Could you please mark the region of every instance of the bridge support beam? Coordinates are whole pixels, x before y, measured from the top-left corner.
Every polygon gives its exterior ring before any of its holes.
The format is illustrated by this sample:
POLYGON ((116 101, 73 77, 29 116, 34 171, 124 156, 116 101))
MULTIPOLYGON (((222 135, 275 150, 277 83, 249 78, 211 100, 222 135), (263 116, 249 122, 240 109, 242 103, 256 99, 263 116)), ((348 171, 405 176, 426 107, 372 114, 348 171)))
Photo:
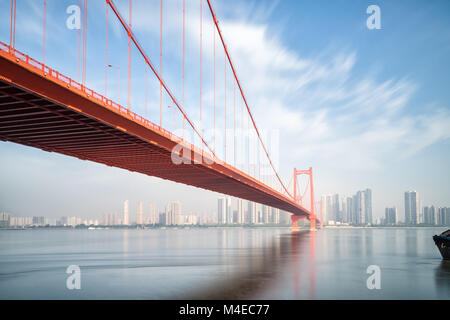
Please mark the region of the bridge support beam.
POLYGON ((299 229, 298 224, 298 220, 302 217, 295 215, 291 215, 292 225, 292 231, 298 231, 299 229))
POLYGON ((309 218, 310 222, 310 231, 317 231, 316 226, 316 217, 314 216, 312 216, 309 218))

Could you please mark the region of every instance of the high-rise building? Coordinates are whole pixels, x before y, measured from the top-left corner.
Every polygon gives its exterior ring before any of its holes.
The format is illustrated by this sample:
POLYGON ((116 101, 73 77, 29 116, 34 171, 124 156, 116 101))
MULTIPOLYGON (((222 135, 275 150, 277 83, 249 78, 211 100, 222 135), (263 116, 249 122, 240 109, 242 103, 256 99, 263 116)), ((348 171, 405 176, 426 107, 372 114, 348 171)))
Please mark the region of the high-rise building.
MULTIPOLYGON (((117 215, 109 213, 111 214, 105 214, 103 218, 103 225, 111 226, 119 224, 118 223, 117 215)), ((66 217, 66 219, 64 225, 75 226, 79 224, 76 217, 66 217)))
POLYGON ((367 189, 362 192, 364 192, 365 204, 365 209, 364 213, 365 217, 365 224, 372 224, 372 193, 371 189, 367 189))
POLYGON ((159 224, 162 225, 167 225, 166 217, 166 213, 165 212, 161 212, 160 214, 159 212, 159 224))
POLYGON ((364 224, 366 224, 365 218, 366 218, 365 214, 366 210, 365 198, 364 191, 358 191, 354 197, 354 209, 355 221, 354 223, 359 225, 364 224))
POLYGON ((123 225, 129 225, 129 200, 125 200, 124 205, 123 221, 123 225))
POLYGON ((218 201, 218 213, 217 211, 218 217, 218 224, 225 224, 227 223, 226 216, 226 203, 225 198, 219 198, 218 201))
POLYGON ((351 224, 353 219, 353 198, 351 197, 346 197, 345 200, 345 217, 344 222, 349 223, 351 224))
POLYGON ((419 198, 418 193, 415 191, 406 191, 404 195, 405 197, 405 224, 408 225, 415 225, 419 223, 418 218, 419 198))
POLYGON ((262 221, 260 222, 267 224, 269 223, 269 214, 270 208, 266 205, 262 205, 262 221))
POLYGON ((322 216, 322 223, 323 225, 327 225, 329 220, 328 196, 326 195, 322 195, 321 198, 322 216))
POLYGON ((225 200, 226 206, 226 224, 231 224, 233 223, 233 219, 232 202, 232 198, 230 197, 226 197, 226 202, 225 200))
POLYGON ((391 207, 393 208, 385 208, 385 224, 390 225, 396 225, 398 222, 398 212, 396 207, 391 207))
POLYGON ((332 212, 333 220, 336 222, 342 222, 340 206, 340 198, 338 194, 336 194, 332 196, 332 212))
POLYGON ((330 224, 334 224, 337 222, 343 222, 343 211, 341 210, 340 197, 338 193, 333 195, 322 195, 321 198, 322 221, 324 225, 330 224))
POLYGON ((144 203, 140 202, 138 203, 138 207, 136 219, 136 224, 138 225, 142 225, 143 223, 143 204, 144 203))
POLYGON ((178 225, 182 224, 181 217, 181 204, 178 200, 174 202, 170 203, 166 206, 166 210, 165 214, 166 218, 166 225, 178 225))
POLYGON ((10 218, 9 214, 2 212, 4 213, 0 213, 0 228, 6 228, 10 226, 10 218))
POLYGON ((237 199, 237 218, 236 223, 239 224, 243 224, 245 223, 244 214, 243 200, 241 199, 237 199))
POLYGON ((45 225, 45 217, 41 216, 37 217, 39 216, 33 216, 33 225, 37 226, 41 226, 45 225))
POLYGON ((152 225, 160 223, 159 222, 159 217, 157 214, 157 209, 155 204, 151 203, 150 205, 150 209, 149 216, 147 222, 148 224, 152 224, 152 225))
POLYGON ((252 224, 256 224, 257 222, 257 210, 256 203, 251 201, 248 201, 248 209, 247 214, 249 223, 252 224))
POLYGON ((442 207, 444 208, 439 208, 437 209, 438 213, 438 225, 446 226, 450 226, 450 208, 442 207))
POLYGON ((275 224, 280 224, 280 209, 276 208, 272 208, 272 215, 271 213, 272 217, 271 222, 275 224))
POLYGON ((437 212, 436 208, 433 206, 427 207, 429 206, 425 206, 422 210, 423 223, 426 224, 432 225, 436 224, 437 212))

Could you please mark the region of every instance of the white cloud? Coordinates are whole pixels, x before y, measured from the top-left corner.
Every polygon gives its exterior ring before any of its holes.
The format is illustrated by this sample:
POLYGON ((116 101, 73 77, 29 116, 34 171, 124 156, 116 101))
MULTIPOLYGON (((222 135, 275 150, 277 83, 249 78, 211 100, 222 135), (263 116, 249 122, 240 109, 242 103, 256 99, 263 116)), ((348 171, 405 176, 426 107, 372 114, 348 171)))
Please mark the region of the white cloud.
POLYGON ((290 164, 297 159, 310 159, 321 163, 326 162, 331 166, 361 170, 367 170, 384 167, 395 158, 409 157, 430 145, 450 137, 450 114, 447 109, 409 110, 417 85, 405 78, 380 81, 369 75, 358 75, 354 67, 357 60, 356 52, 319 55, 317 59, 304 59, 298 53, 291 50, 278 39, 268 35, 267 26, 255 25, 238 22, 227 21, 224 25, 225 34, 249 98, 260 128, 278 128, 281 132, 281 157, 290 164), (396 153, 397 157, 392 157, 392 152, 396 153))

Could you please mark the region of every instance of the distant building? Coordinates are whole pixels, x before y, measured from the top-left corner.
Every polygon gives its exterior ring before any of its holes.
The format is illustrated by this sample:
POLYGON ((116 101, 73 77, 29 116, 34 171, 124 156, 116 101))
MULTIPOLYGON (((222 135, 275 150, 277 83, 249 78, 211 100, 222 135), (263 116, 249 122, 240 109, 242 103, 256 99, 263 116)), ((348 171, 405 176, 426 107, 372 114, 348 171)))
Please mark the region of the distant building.
POLYGON ((260 222, 267 224, 269 223, 269 214, 270 208, 266 205, 262 205, 262 221, 260 222))
POLYGON ((271 214, 272 217, 271 222, 274 224, 280 224, 280 209, 276 208, 271 208, 272 213, 271 214))
POLYGON ((165 212, 161 212, 159 215, 159 224, 162 225, 166 225, 166 214, 165 212))
POLYGON ((152 225, 160 223, 159 222, 159 217, 157 214, 157 210, 156 205, 152 203, 151 205, 150 203, 150 211, 149 216, 147 222, 147 224, 152 224, 152 225))
POLYGON ((256 224, 257 222, 257 212, 256 203, 251 201, 248 201, 247 219, 249 224, 256 224))
POLYGON ((321 198, 322 216, 322 223, 325 225, 327 225, 329 220, 330 209, 331 205, 330 206, 331 200, 329 200, 329 196, 325 195, 322 195, 321 198))
POLYGON ((396 207, 391 207, 393 208, 386 208, 385 211, 385 217, 384 224, 389 225, 396 225, 398 222, 398 212, 396 207))
POLYGON ((405 224, 408 225, 414 225, 418 224, 418 211, 420 206, 419 203, 419 196, 417 192, 415 191, 406 191, 404 195, 405 205, 405 224))
POLYGON ((337 194, 331 195, 322 195, 321 198, 322 222, 323 225, 337 225, 345 223, 345 224, 360 225, 368 225, 372 224, 372 193, 371 189, 366 189, 362 191, 359 191, 351 197, 341 197, 337 194))
POLYGON ((233 222, 233 216, 232 205, 232 201, 231 197, 226 197, 225 206, 226 204, 226 224, 232 224, 233 222))
POLYGON ((225 198, 219 198, 218 201, 218 210, 217 215, 218 219, 218 224, 225 224, 227 223, 226 212, 226 203, 225 198))
POLYGON ((332 210, 331 208, 333 220, 336 222, 341 222, 342 220, 341 216, 340 203, 340 199, 339 194, 336 194, 332 196, 332 210))
MULTIPOLYGON (((103 225, 110 226, 118 225, 119 224, 119 220, 115 214, 110 214, 105 214, 103 218, 103 225)), ((70 226, 74 226, 78 225, 76 217, 67 217, 67 220, 66 225, 70 226)))
POLYGON ((0 213, 0 228, 8 228, 10 225, 10 218, 9 214, 5 213, 0 213))
POLYGON ((35 226, 44 226, 45 224, 45 217, 41 216, 37 217, 38 216, 34 216, 32 219, 32 224, 35 226))
POLYGON ((144 203, 140 202, 138 203, 138 207, 136 219, 136 224, 138 225, 142 225, 143 223, 143 204, 144 203))
POLYGON ((180 224, 187 225, 195 225, 199 224, 199 221, 198 216, 194 215, 183 215, 185 216, 181 216, 182 223, 180 224))
POLYGON ((243 200, 241 199, 237 199, 237 216, 236 223, 239 224, 244 224, 245 222, 245 216, 244 211, 243 200))
POLYGON ((372 224, 372 193, 371 189, 366 189, 365 191, 364 189, 365 205, 365 212, 364 210, 365 218, 365 224, 369 224, 368 225, 372 224))
POLYGON ((450 208, 442 207, 444 208, 438 208, 438 224, 444 226, 450 226, 450 208))
POLYGON ((129 200, 125 200, 124 204, 123 221, 123 225, 127 225, 131 224, 129 222, 129 200))
POLYGON ((174 202, 170 203, 166 206, 166 210, 165 214, 166 218, 166 225, 179 225, 182 223, 181 218, 181 204, 178 200, 174 202))
POLYGON ((349 223, 351 223, 353 218, 352 215, 353 202, 353 198, 351 197, 346 197, 345 200, 344 222, 349 223))
POLYGON ((438 209, 433 206, 427 207, 429 206, 426 206, 422 208, 422 211, 423 223, 429 225, 433 225, 438 224, 438 209))

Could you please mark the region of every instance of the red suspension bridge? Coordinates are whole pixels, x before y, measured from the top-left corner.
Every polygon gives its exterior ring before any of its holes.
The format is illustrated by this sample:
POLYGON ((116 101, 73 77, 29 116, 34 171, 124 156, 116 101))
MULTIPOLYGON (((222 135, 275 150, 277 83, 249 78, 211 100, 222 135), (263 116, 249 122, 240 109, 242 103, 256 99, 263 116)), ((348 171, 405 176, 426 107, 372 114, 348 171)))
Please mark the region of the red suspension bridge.
MULTIPOLYGON (((269 149, 255 121, 210 0, 198 0, 198 41, 197 56, 193 58, 191 42, 189 50, 186 36, 188 13, 194 11, 191 4, 189 8, 184 0, 178 0, 181 21, 179 31, 181 84, 171 85, 181 91, 181 101, 177 100, 163 76, 164 42, 165 1, 159 0, 159 66, 154 65, 133 31, 133 0, 128 0, 128 15, 127 20, 112 0, 105 0, 104 61, 104 95, 87 87, 88 17, 88 0, 79 0, 74 17, 76 23, 77 8, 82 23, 78 29, 78 59, 70 64, 77 65, 78 82, 45 64, 48 38, 47 0, 42 1, 42 21, 42 63, 16 49, 17 10, 20 0, 11 0, 9 44, 0 41, 0 139, 103 164, 149 175, 225 194, 270 206, 292 213, 293 226, 297 228, 297 220, 304 217, 311 221, 311 229, 315 229, 316 221, 312 168, 305 170, 294 170, 292 194, 282 181, 270 156, 269 149), (120 62, 112 64, 115 54, 109 51, 116 42, 111 39, 111 16, 126 35, 127 43, 127 106, 120 105, 120 62), (132 79, 133 61, 137 56, 145 73, 145 81, 139 81, 139 92, 146 92, 135 101, 145 101, 145 117, 133 111, 132 102, 132 79), (198 111, 195 122, 188 114, 185 107, 193 76, 198 80, 198 111), (108 94, 108 74, 114 67, 119 71, 115 102, 108 94), (148 105, 149 96, 156 90, 159 94, 159 112, 152 112, 148 105), (297 175, 308 175, 308 185, 299 197, 297 175), (205 125, 213 126, 212 135, 205 137, 205 125), (168 103, 174 121, 167 121, 168 110, 163 107, 168 103), (219 90, 219 73, 224 79, 219 90), (179 135, 175 134, 177 122, 180 126, 179 135), (216 64, 221 57, 221 71, 216 64), (194 64, 199 70, 192 71, 194 64), (211 83, 206 89, 205 82, 211 83), (189 64, 185 60, 189 54, 189 64)), ((168 69, 177 66, 175 62, 167 64, 168 69)))

